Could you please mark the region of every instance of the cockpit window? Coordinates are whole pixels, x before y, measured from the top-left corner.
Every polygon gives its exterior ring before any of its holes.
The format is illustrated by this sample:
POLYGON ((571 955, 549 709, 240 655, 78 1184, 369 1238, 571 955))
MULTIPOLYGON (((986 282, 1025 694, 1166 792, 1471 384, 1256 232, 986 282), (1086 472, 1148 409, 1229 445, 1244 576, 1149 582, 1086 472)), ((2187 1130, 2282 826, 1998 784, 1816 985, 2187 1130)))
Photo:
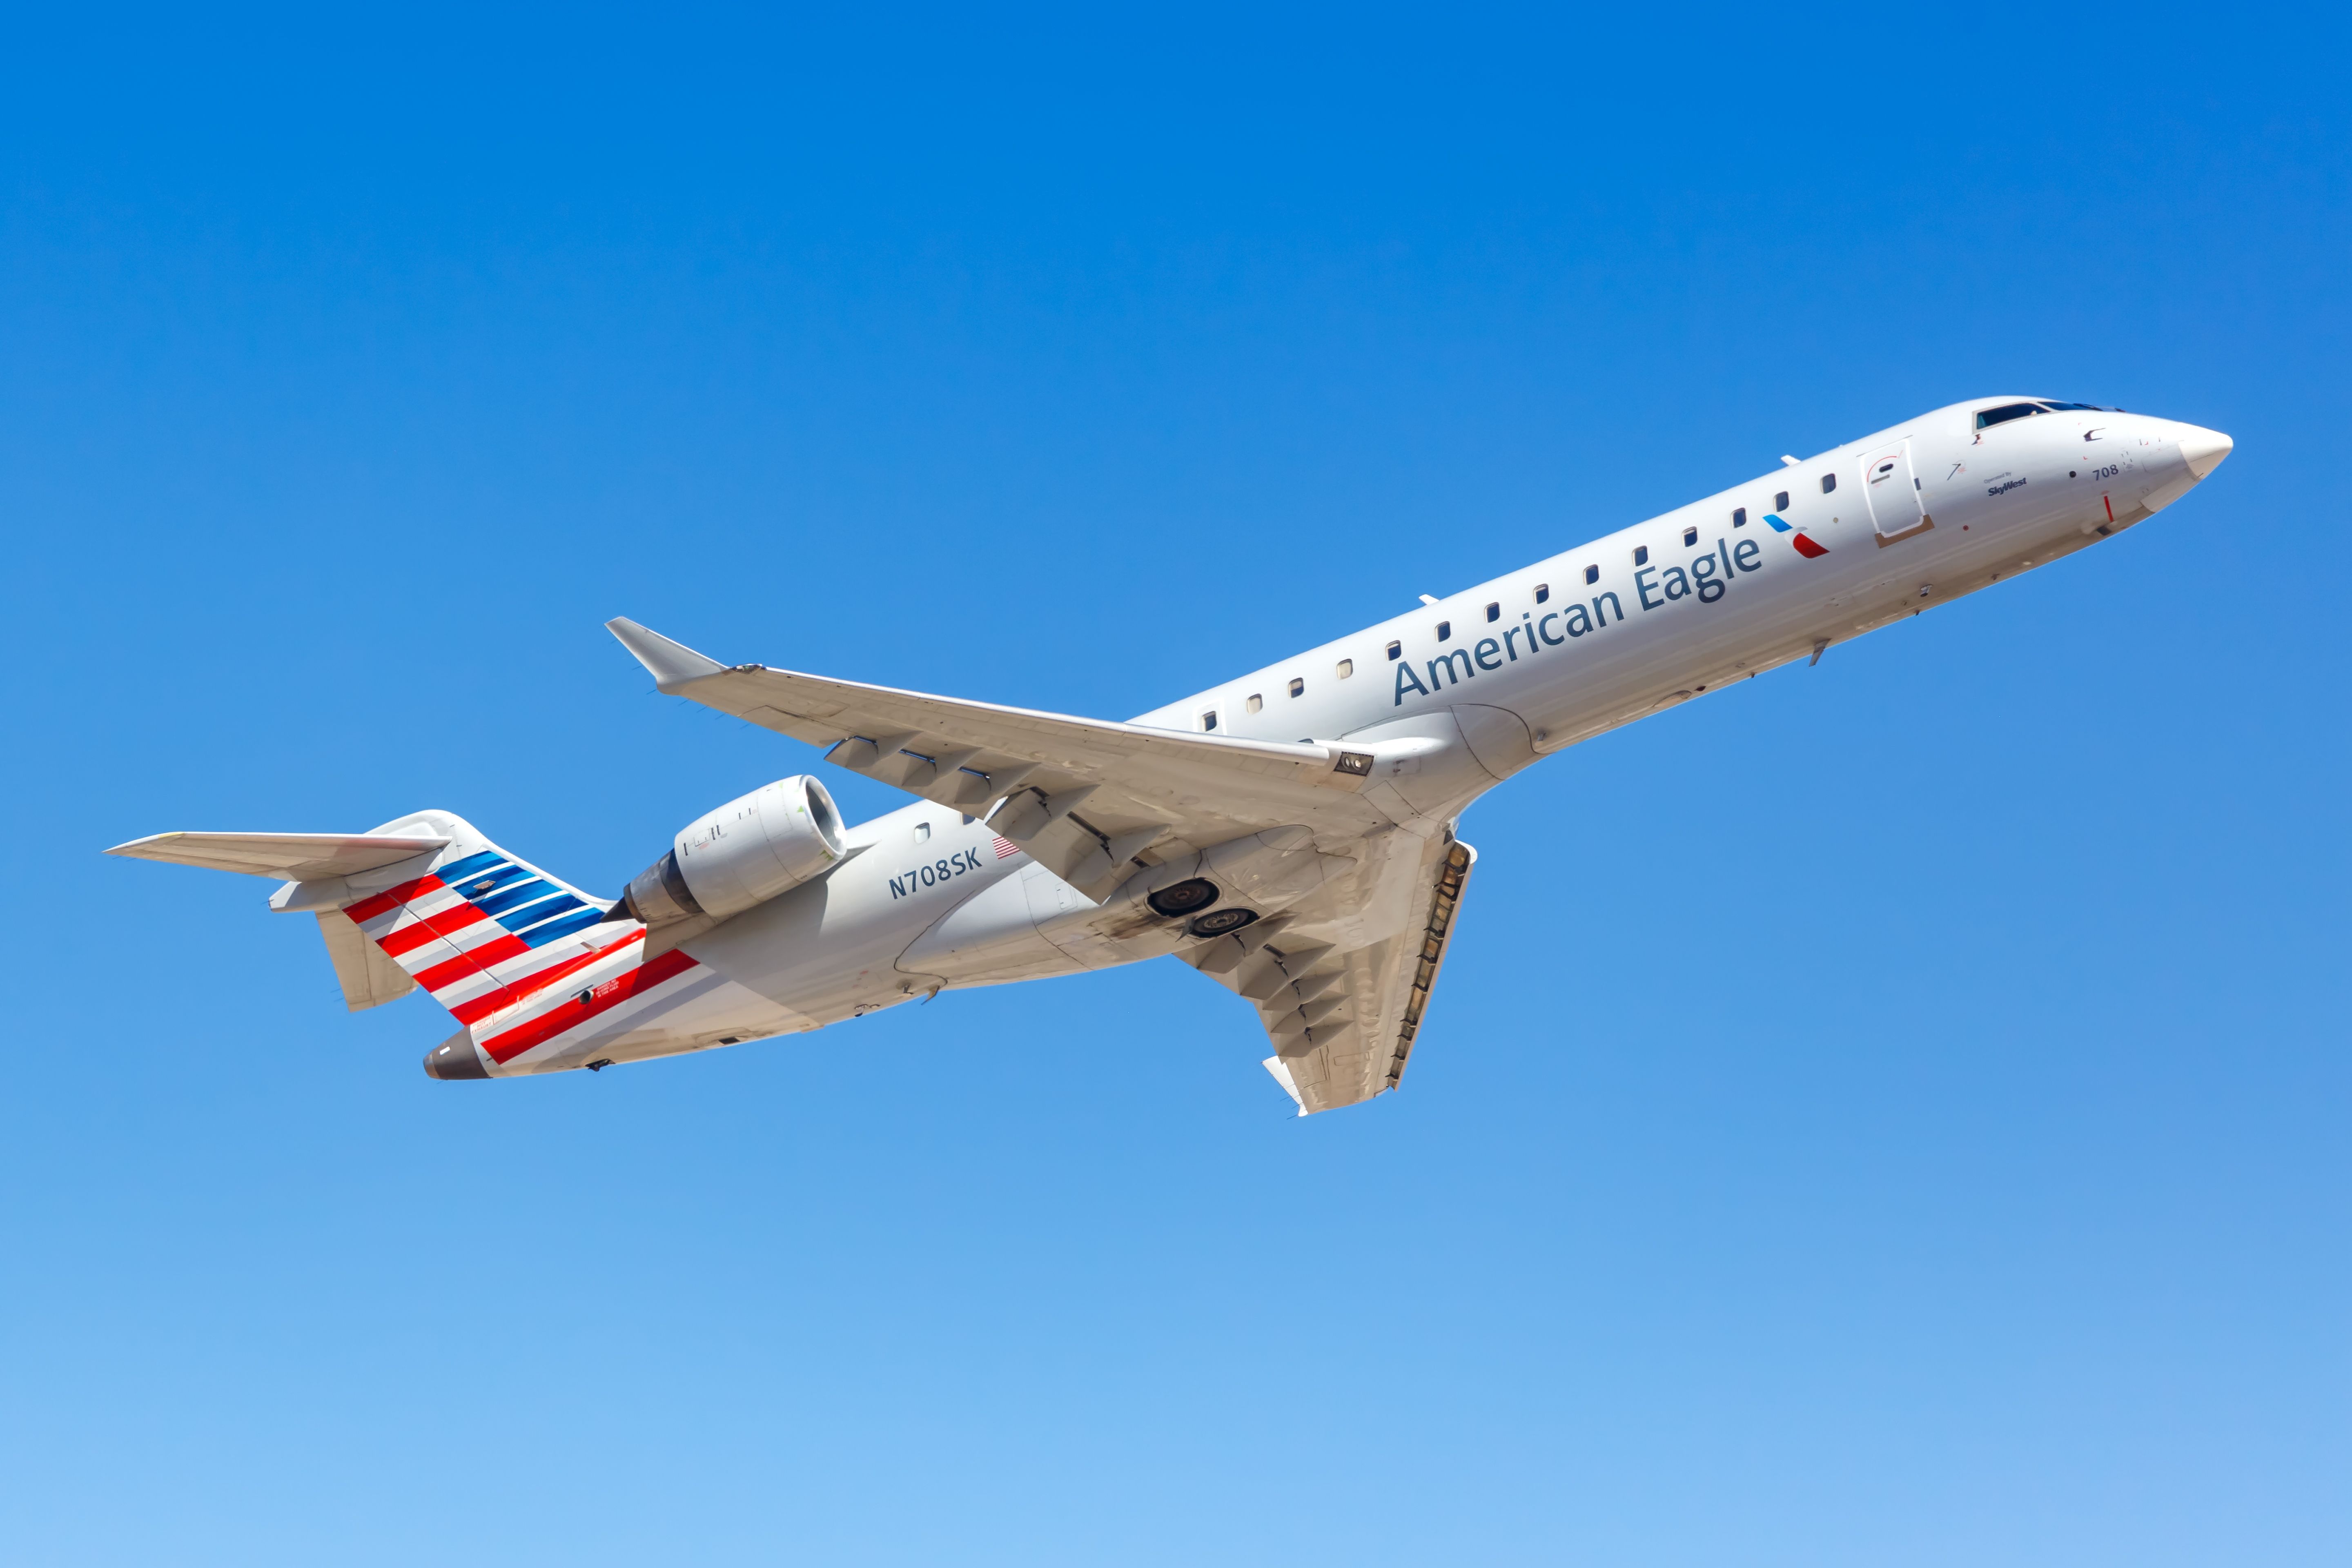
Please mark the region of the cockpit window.
POLYGON ((2076 403, 2044 401, 2041 405, 2053 412, 2066 411, 2103 411, 2096 405, 2076 403))
POLYGON ((2046 411, 2042 405, 2035 403, 2018 403, 1978 411, 1975 416, 1975 428, 1981 430, 2013 420, 2034 416, 2046 411))

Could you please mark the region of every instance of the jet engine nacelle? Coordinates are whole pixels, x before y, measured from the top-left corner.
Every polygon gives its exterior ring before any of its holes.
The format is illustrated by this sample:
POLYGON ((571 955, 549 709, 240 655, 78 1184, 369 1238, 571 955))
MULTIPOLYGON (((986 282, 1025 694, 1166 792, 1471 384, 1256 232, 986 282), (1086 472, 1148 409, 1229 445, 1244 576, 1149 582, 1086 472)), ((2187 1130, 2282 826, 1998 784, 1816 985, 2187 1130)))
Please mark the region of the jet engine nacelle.
POLYGON ((625 912, 652 927, 696 918, 724 919, 774 897, 821 874, 845 857, 838 812, 824 786, 812 776, 798 775, 772 783, 706 815, 677 834, 670 851, 631 881, 616 913, 625 912))

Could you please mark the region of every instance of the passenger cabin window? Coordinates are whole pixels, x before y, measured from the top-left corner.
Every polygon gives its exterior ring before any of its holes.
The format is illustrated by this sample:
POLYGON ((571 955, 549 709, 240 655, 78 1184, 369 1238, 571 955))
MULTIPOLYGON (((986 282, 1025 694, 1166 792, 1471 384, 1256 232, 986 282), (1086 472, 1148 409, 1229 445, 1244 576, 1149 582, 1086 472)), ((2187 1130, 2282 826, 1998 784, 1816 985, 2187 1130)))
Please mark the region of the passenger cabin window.
POLYGON ((927 821, 914 825, 913 838, 916 843, 923 843, 928 841, 931 835, 931 826, 927 821))
POLYGON ((1790 492, 1776 492, 1774 508, 1774 511, 1785 513, 1789 510, 1790 502, 1790 492))
POLYGON ((1486 608, 1486 619, 1491 623, 1499 620, 1501 613, 1499 602, 1490 602, 1486 608))
POLYGON ((1649 553, 1648 549, 1645 545, 1636 547, 1632 554, 1633 563, 1637 567, 1647 563, 1649 553))
POLYGON ((1443 642, 1449 639, 1451 632, 1450 621, 1442 621, 1436 624, 1435 632, 1436 640, 1443 642))
POLYGON ((1974 417, 1975 428, 1980 431, 2008 422, 2034 416, 2045 411, 2040 405, 2030 403, 2018 403, 1978 411, 1974 417))
POLYGON ((1288 684, 1288 693, 1294 699, 1302 695, 1305 688, 1304 679, 1293 678, 1288 684))
POLYGON ((1335 672, 1338 679, 1344 679, 1350 678, 1353 672, 1353 659, 1342 659, 1337 663, 1335 672))
POLYGON ((1534 600, 1536 604, 1541 605, 1548 602, 1550 592, 1548 584, 1538 584, 1534 591, 1534 600))
POLYGON ((1401 642, 1393 640, 1387 645, 1386 654, 1389 660, 1395 661, 1401 658, 1401 642))
POLYGON ((1698 537, 1698 530, 1694 526, 1685 526, 1683 536, 1683 542, 1685 547, 1696 546, 1698 537))
POLYGON ((1821 483, 1822 491, 1825 494, 1833 492, 1837 485, 1837 476, 1833 473, 1822 475, 1821 483))
POLYGON ((1597 564, 1589 564, 1584 571, 1584 581, 1588 585, 1597 583, 1600 574, 1597 564))
POLYGON ((1217 715, 1214 710, 1202 712, 1200 717, 1201 727, 1203 731, 1213 731, 1217 726, 1217 715))
POLYGON ((1263 706, 1263 699, 1262 694, 1251 694, 1246 700, 1246 711, 1253 714, 1259 712, 1263 706))
POLYGON ((1731 514, 1732 528, 1737 529, 1744 527, 1747 520, 1746 508, 1738 508, 1733 510, 1731 514))

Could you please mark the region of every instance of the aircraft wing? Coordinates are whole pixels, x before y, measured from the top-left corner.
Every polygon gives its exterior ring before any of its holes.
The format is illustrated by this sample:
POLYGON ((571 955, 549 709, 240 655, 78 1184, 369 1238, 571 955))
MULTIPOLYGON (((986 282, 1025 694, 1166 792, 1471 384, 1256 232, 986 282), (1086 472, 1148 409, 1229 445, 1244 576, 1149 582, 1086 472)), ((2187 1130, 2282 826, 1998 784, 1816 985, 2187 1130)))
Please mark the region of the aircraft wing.
POLYGON ((1456 838, 1432 839, 1422 856, 1404 929, 1370 944, 1342 951, 1281 920, 1259 923, 1275 928, 1270 936, 1253 927, 1188 955, 1188 960, 1255 1004, 1275 1051, 1263 1063, 1307 1115, 1360 1102, 1399 1086, 1437 977, 1476 851, 1456 838))
POLYGON ((1390 826, 1389 820, 1357 793, 1371 773, 1370 754, 1321 742, 1284 743, 1175 731, 975 702, 750 665, 724 666, 625 618, 607 626, 653 675, 659 689, 829 750, 827 760, 971 816, 1002 800, 991 824, 1065 879, 1097 899, 1117 886, 1138 860, 1147 865, 1182 849, 1206 847, 1269 827, 1305 825, 1322 837, 1355 838, 1390 826))

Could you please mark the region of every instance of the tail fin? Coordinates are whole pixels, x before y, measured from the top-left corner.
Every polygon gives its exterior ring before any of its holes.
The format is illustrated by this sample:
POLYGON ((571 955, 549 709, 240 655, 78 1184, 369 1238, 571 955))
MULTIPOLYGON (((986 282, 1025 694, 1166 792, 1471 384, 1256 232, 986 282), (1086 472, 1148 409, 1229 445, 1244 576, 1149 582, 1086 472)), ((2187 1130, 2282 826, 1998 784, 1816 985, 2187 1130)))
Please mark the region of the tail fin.
POLYGON ((343 878, 354 898, 336 902, 364 937, 467 1026, 515 1005, 602 957, 608 950, 643 936, 637 922, 616 923, 600 933, 609 906, 490 843, 462 818, 429 811, 394 827, 394 832, 431 832, 449 839, 417 875, 414 865, 390 868, 409 874, 377 891, 362 893, 362 878, 343 878))
POLYGON ((420 985, 466 1025, 514 1006, 644 933, 636 921, 616 922, 602 932, 608 905, 496 847, 462 817, 425 810, 362 836, 171 834, 121 845, 108 853, 291 879, 270 900, 273 910, 316 911, 348 1004, 355 1010, 379 1005, 420 985))

